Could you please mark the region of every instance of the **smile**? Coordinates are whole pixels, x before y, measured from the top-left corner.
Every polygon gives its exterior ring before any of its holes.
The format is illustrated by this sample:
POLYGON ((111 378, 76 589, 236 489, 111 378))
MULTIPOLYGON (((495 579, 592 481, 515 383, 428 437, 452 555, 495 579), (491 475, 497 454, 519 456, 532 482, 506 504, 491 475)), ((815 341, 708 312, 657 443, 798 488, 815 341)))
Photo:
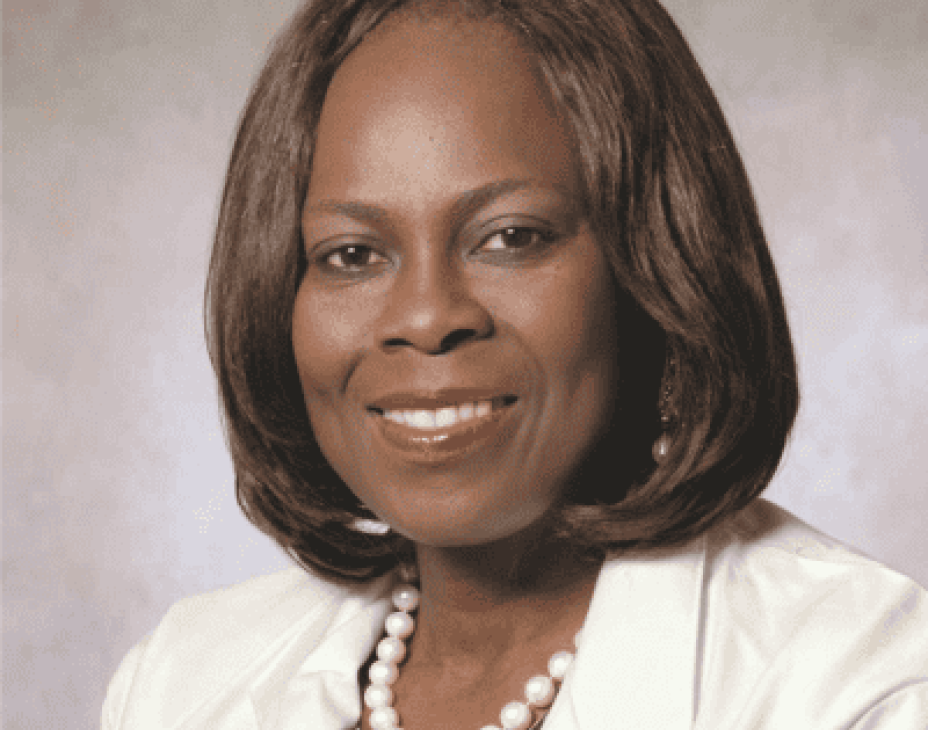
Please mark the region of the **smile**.
POLYGON ((390 409, 382 411, 381 415, 386 419, 397 424, 424 431, 431 431, 450 427, 486 417, 506 406, 508 398, 499 398, 475 401, 433 409, 390 409))
POLYGON ((513 396, 497 396, 490 398, 480 398, 452 403, 445 397, 437 407, 427 408, 424 399, 408 400, 402 404, 398 398, 389 403, 390 407, 369 407, 382 443, 404 460, 427 465, 438 465, 464 457, 480 448, 498 443, 514 426, 513 407, 517 399, 513 396))

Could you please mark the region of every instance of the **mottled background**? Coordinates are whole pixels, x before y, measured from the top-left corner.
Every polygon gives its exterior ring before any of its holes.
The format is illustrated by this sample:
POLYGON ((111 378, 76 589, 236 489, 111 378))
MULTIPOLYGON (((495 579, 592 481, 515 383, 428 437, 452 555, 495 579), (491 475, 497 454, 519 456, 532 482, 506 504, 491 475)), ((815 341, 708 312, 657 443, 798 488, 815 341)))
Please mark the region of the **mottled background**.
MULTIPOLYGON (((3 715, 7 730, 95 728, 108 678, 122 656, 179 597, 282 567, 285 559, 238 513, 217 416, 215 392, 202 340, 201 292, 221 181, 235 121, 267 42, 293 8, 295 1, 197 0, 8 0, 3 8, 4 344, 3 715)), ((669 3, 722 100, 750 170, 786 294, 801 366, 804 403, 791 447, 769 494, 809 522, 928 584, 928 558, 925 424, 928 419, 928 4, 921 0, 675 0, 669 3)))

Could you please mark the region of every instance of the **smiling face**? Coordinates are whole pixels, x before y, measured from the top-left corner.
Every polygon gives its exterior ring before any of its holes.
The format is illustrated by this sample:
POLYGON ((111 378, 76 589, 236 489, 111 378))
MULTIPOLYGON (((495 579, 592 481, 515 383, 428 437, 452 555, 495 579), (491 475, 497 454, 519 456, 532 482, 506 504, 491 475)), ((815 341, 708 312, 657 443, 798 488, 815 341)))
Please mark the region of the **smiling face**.
POLYGON ((617 393, 615 296, 608 264, 589 229, 573 140, 532 60, 509 31, 496 25, 460 20, 424 20, 401 17, 386 21, 345 60, 331 83, 322 110, 302 224, 308 267, 296 297, 292 338, 304 396, 314 434, 326 458, 350 488, 380 518, 417 543, 438 546, 473 545, 503 539, 540 522, 561 497, 572 474, 607 427, 617 393))

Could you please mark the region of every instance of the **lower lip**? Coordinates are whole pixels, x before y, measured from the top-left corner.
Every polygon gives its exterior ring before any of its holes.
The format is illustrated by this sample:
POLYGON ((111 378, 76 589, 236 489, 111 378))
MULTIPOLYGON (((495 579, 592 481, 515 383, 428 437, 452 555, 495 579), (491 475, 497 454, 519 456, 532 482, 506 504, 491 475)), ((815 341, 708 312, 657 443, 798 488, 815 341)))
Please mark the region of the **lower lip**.
POLYGON ((515 404, 508 404, 481 418, 476 418, 439 429, 417 429, 388 420, 378 413, 370 414, 375 420, 379 434, 388 445, 400 452, 406 460, 426 465, 439 465, 468 456, 483 447, 498 443, 512 425, 515 404))

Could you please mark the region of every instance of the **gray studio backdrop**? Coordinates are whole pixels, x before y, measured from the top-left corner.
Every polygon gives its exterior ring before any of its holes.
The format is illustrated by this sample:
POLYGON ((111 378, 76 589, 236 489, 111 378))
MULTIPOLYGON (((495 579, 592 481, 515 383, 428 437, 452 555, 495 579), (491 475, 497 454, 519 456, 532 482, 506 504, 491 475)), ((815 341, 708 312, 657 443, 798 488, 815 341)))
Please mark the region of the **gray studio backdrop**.
MULTIPOLYGON (((200 0, 26 0, 3 7, 4 343, 3 715, 7 730, 94 728, 109 676, 124 653, 181 597, 285 566, 277 550, 239 515, 218 421, 215 391, 202 340, 202 287, 222 177, 236 118, 267 42, 296 4, 292 1, 200 0)), ((769 495, 816 526, 928 584, 928 451, 924 435, 928 412, 928 4, 919 0, 674 0, 669 4, 718 92, 746 158, 784 287, 799 355, 804 399, 793 441, 769 495)))

